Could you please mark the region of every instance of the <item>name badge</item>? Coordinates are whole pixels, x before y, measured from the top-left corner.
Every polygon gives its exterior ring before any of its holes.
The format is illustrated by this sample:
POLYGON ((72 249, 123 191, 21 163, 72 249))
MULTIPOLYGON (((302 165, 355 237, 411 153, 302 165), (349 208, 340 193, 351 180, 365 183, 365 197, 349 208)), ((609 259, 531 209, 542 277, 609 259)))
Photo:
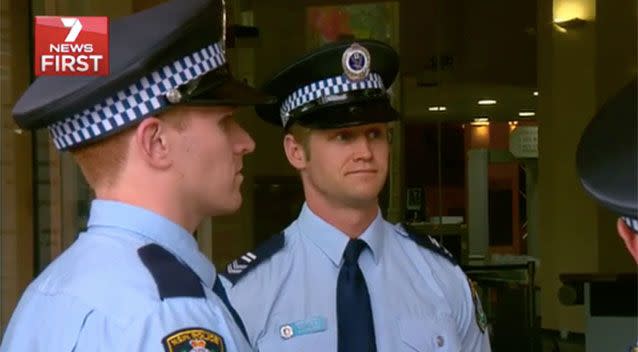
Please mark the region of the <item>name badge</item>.
POLYGON ((325 331, 327 327, 327 323, 325 317, 314 317, 307 319, 298 321, 283 325, 280 328, 280 336, 284 339, 289 339, 295 336, 299 336, 304 335, 325 331))

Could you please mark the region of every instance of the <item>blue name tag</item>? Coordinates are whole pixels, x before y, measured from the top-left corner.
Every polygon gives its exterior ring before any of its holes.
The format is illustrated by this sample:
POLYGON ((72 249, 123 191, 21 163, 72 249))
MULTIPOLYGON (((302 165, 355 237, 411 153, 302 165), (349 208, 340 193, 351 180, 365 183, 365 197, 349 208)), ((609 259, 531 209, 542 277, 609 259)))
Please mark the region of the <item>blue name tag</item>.
POLYGON ((327 327, 327 323, 325 317, 313 317, 311 318, 287 324, 280 327, 280 336, 284 339, 289 339, 295 336, 299 336, 324 331, 327 327))

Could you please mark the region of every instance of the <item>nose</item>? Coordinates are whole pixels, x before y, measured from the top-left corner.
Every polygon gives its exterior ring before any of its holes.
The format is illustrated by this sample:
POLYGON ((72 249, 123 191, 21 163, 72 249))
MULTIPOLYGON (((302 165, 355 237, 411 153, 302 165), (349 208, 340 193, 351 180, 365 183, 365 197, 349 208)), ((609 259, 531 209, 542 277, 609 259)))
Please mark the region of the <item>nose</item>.
POLYGON ((354 145, 355 150, 354 157, 355 160, 370 160, 372 157, 372 150, 370 145, 370 141, 366 138, 358 138, 357 142, 354 145))
POLYGON ((238 154, 245 155, 253 152, 255 148, 256 144, 248 132, 242 127, 238 125, 238 129, 236 139, 235 148, 235 152, 238 154))

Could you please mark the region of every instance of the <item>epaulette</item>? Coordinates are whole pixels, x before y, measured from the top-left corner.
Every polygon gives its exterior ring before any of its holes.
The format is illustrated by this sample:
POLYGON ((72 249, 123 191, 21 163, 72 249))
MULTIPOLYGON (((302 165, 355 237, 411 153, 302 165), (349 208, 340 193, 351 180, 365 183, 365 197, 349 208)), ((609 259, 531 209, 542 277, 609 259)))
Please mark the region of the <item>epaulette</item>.
POLYGON ((162 247, 156 244, 149 244, 138 249, 138 254, 141 260, 152 275, 158 288, 160 299, 178 297, 206 297, 199 278, 192 269, 181 262, 172 254, 162 247))
POLYGON ((413 228, 411 226, 404 223, 400 224, 407 236, 419 245, 443 257, 449 261, 454 265, 458 265, 458 262, 450 252, 430 235, 421 235, 413 228))
POLYGON ((261 263, 272 256, 284 247, 285 243, 284 231, 277 235, 273 236, 258 247, 255 250, 247 252, 227 265, 225 272, 221 274, 228 279, 234 286, 242 277, 255 268, 261 263))

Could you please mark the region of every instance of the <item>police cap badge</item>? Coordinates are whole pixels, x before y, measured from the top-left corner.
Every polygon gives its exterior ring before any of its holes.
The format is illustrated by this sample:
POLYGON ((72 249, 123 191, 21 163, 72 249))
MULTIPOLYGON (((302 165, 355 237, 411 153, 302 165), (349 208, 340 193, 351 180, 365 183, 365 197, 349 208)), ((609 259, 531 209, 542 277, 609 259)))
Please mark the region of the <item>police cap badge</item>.
POLYGON ((286 129, 295 123, 312 128, 328 129, 379 122, 386 122, 398 119, 398 112, 391 106, 388 91, 398 73, 399 61, 397 53, 391 46, 376 40, 349 40, 325 45, 309 53, 281 70, 263 85, 262 90, 267 94, 276 96, 277 104, 256 106, 257 113, 263 119, 286 129))

